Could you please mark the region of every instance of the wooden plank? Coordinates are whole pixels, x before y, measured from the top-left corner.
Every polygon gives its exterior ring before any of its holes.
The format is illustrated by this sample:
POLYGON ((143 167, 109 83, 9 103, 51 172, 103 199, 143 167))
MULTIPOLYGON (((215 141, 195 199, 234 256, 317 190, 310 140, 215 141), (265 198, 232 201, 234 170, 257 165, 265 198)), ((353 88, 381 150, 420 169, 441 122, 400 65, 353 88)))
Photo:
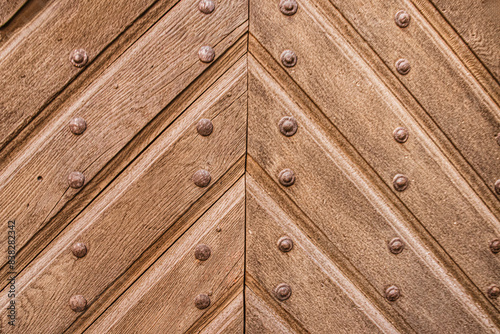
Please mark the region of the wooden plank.
MULTIPOLYGON (((94 82, 74 101, 62 107, 59 117, 50 122, 3 172, 0 188, 5 195, 0 198, 2 217, 10 217, 18 220, 18 248, 22 248, 35 233, 80 190, 68 188, 67 174, 75 170, 84 172, 86 183, 147 124, 193 80, 209 66, 200 62, 197 53, 200 45, 213 44, 217 58, 236 41, 246 30, 246 5, 240 1, 229 1, 210 16, 200 14, 194 0, 181 3, 165 16, 94 82), (67 124, 75 115, 87 120, 88 127, 84 134, 76 136, 69 131, 67 124), (162 50, 162 57, 158 58, 158 50, 162 50), (175 33, 184 30, 183 34, 175 33)), ((0 236, 6 235, 6 231, 1 231, 0 236)))
MULTIPOLYGON (((468 183, 450 163, 416 120, 408 114, 404 107, 378 78, 377 74, 369 68, 316 7, 306 1, 301 4, 302 11, 293 16, 292 20, 285 19, 267 3, 258 2, 259 10, 251 10, 252 33, 270 52, 274 59, 278 59, 284 49, 293 49, 299 58, 297 65, 287 72, 297 82, 345 137, 374 169, 391 190, 394 176, 399 173, 408 174, 411 186, 404 192, 393 191, 472 280, 484 294, 492 283, 500 281, 500 260, 489 249, 489 242, 500 235, 500 224, 498 219, 472 190, 468 183), (393 130, 402 125, 410 130, 410 139, 403 146, 393 140, 393 130)), ((476 127, 483 122, 474 117, 469 109, 466 117, 447 117, 452 121, 476 122, 464 130, 464 138, 476 134, 476 127)), ((488 152, 488 146, 474 144, 472 139, 467 145, 473 145, 478 155, 488 155, 490 172, 496 170, 493 161, 499 158, 488 152)), ((457 92, 456 88, 449 91, 457 92)))
POLYGON ((473 1, 459 0, 451 2, 440 0, 430 0, 438 8, 442 15, 446 18, 474 52, 488 68, 495 77, 497 81, 500 81, 500 46, 498 42, 500 38, 500 26, 498 23, 498 17, 500 13, 500 2, 496 1, 473 1))
POLYGON ((206 326, 199 334, 210 334, 214 333, 221 334, 231 334, 244 333, 244 326, 243 305, 244 301, 243 292, 241 292, 237 297, 233 299, 229 305, 221 311, 219 315, 206 326))
POLYGON ((17 12, 27 1, 28 0, 4 0, 0 1, 0 27, 1 27, 14 16, 17 12))
MULTIPOLYGON (((404 289, 404 296, 391 306, 402 315, 415 331, 434 331, 443 327, 462 331, 465 325, 470 332, 498 331, 484 307, 477 305, 475 300, 453 275, 453 269, 449 270, 426 248, 418 235, 412 232, 409 225, 389 201, 373 184, 342 150, 345 143, 335 144, 321 126, 311 121, 311 117, 304 106, 299 106, 288 97, 287 91, 275 82, 251 56, 249 62, 249 125, 248 154, 275 180, 283 168, 290 168, 295 172, 296 182, 284 190, 300 208, 334 243, 383 296, 386 287, 393 284, 404 289), (291 115, 298 119, 299 131, 292 137, 286 137, 281 134, 277 125, 282 116, 291 115), (396 236, 401 237, 409 247, 396 258, 387 250, 387 243, 396 236)), ((381 139, 373 140, 367 135, 363 139, 370 143, 382 143, 381 139)), ((320 45, 321 38, 311 38, 315 45, 320 45)), ((328 83, 321 87, 331 87, 339 83, 328 83)), ((371 106, 381 115, 374 102, 371 106)), ((257 249, 258 254, 270 251, 257 249)), ((300 73, 303 69, 297 68, 293 72, 300 73)), ((253 214, 253 209, 247 209, 248 214, 253 214)), ((275 220, 282 222, 285 218, 281 217, 275 220)), ((342 96, 331 94, 340 100, 342 96)), ((460 236, 453 234, 454 241, 460 236)), ((311 71, 311 67, 307 67, 305 71, 311 71)), ((496 275, 492 268, 490 274, 496 275)), ((313 31, 309 22, 309 31, 313 31)))
POLYGON ((150 0, 141 0, 129 2, 88 0, 82 1, 74 0, 70 1, 54 1, 4 45, 0 48, 0 84, 3 88, 3 93, 0 99, 0 147, 2 147, 32 119, 50 100, 82 70, 72 65, 69 60, 70 54, 74 49, 85 48, 90 62, 128 26, 154 2, 150 0), (110 15, 110 13, 121 13, 118 15, 110 15))
MULTIPOLYGON (((246 135, 246 77, 243 66, 230 73, 229 78, 208 91, 172 125, 128 168, 101 195, 97 201, 80 215, 17 279, 19 288, 16 301, 21 306, 18 313, 19 329, 26 331, 37 330, 47 332, 58 332, 67 328, 78 315, 68 307, 68 300, 72 295, 83 294, 90 305, 99 297, 101 293, 129 267, 153 242, 170 228, 208 189, 194 186, 192 176, 200 167, 210 171, 212 182, 216 182, 244 155, 246 135), (200 118, 211 118, 214 126, 212 135, 206 137, 197 134, 196 124, 200 118), (69 248, 76 241, 88 244, 89 254, 82 259, 75 259, 69 248)), ((6 293, 0 299, 1 305, 6 305, 8 301, 6 293)), ((1 319, 6 322, 6 312, 2 312, 1 319)))
MULTIPOLYGON (((212 207, 163 255, 86 331, 90 333, 120 333, 132 331, 144 333, 184 333, 201 318, 211 312, 221 312, 217 314, 228 321, 232 316, 242 320, 243 257, 244 253, 244 179, 242 178, 212 207), (207 261, 198 261, 194 256, 195 248, 200 244, 209 245, 211 254, 207 261), (201 293, 210 294, 210 306, 202 310, 197 309, 194 304, 194 298, 201 293), (222 298, 234 290, 240 292, 235 299, 235 304, 229 304, 228 308, 218 309, 222 298), (235 283, 240 287, 235 289, 235 283)), ((232 325, 230 321, 226 323, 213 322, 212 333, 222 332, 224 325, 232 325)))

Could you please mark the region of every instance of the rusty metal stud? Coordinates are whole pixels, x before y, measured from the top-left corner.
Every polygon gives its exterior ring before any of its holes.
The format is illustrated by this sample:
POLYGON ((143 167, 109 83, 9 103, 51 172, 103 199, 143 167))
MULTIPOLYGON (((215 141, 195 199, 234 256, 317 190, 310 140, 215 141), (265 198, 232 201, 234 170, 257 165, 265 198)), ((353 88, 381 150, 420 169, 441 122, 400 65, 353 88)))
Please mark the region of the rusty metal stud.
POLYGON ((496 181, 495 184, 495 190, 498 195, 500 195, 500 179, 496 181))
POLYGON ((489 287, 487 292, 489 297, 493 299, 498 299, 496 298, 500 297, 500 287, 498 287, 498 286, 494 284, 489 287))
POLYGON ((388 246, 389 250, 394 254, 398 254, 402 252, 403 251, 405 246, 403 242, 400 238, 394 238, 389 242, 388 246))
POLYGON ((69 124, 69 128, 72 133, 76 135, 80 135, 81 134, 86 130, 87 126, 86 122, 83 118, 79 117, 76 117, 72 119, 69 124))
POLYGON ((293 243, 292 239, 286 236, 284 236, 278 240, 278 246, 279 250, 283 252, 287 252, 291 251, 293 247, 293 243))
POLYGON ((285 300, 289 299, 292 293, 291 287, 287 284, 285 283, 281 283, 275 288, 274 293, 277 299, 281 301, 285 301, 285 300))
POLYGON ((204 136, 208 136, 212 133, 213 129, 213 124, 210 119, 200 119, 200 120, 197 125, 197 131, 200 135, 204 136))
POLYGON ((385 296, 388 301, 396 301, 400 296, 400 291, 398 287, 394 286, 389 286, 385 291, 385 296))
POLYGON ((75 295, 71 297, 69 301, 70 308, 75 312, 81 312, 85 310, 87 306, 87 300, 81 295, 75 295))
POLYGON ((210 247, 204 244, 199 244, 201 245, 197 245, 195 249, 195 257, 197 260, 204 261, 208 260, 211 254, 211 250, 210 247))
POLYGON ((210 306, 210 297, 206 294, 198 294, 200 295, 196 296, 194 301, 195 305, 198 309, 204 309, 210 306))
POLYGON ((298 6, 296 0, 281 0, 279 5, 280 9, 281 12, 286 15, 290 16, 295 14, 297 10, 298 6))
POLYGON ((400 191, 400 192, 406 190, 409 184, 409 180, 406 176, 401 174, 397 174, 394 178, 393 181, 393 185, 395 189, 395 190, 400 191))
POLYGON ((199 58, 202 62, 207 63, 209 63, 213 61, 215 56, 215 53, 212 47, 208 46, 203 46, 199 49, 198 54, 199 58))
POLYGON ((406 128, 402 127, 399 127, 394 130, 393 135, 395 140, 400 143, 404 143, 408 140, 409 134, 408 130, 406 128))
POLYGON ((402 10, 400 11, 398 11, 395 16, 395 22, 400 28, 404 28, 408 26, 410 22, 410 16, 406 11, 402 10))
POLYGON ((81 258, 85 256, 87 253, 87 248, 85 244, 83 243, 78 242, 78 243, 73 244, 71 248, 73 255, 77 257, 77 258, 81 258))
POLYGON ((495 254, 500 252, 500 239, 495 239, 491 241, 489 246, 491 251, 491 252, 495 253, 495 254))
POLYGON ((282 64, 286 67, 292 67, 296 65, 297 61, 297 57, 295 53, 291 50, 286 50, 282 52, 281 57, 282 64))
POLYGON ((71 172, 68 177, 68 183, 71 188, 80 188, 84 185, 85 179, 85 175, 84 177, 83 173, 75 171, 76 172, 71 172))
POLYGON ((279 125, 280 130, 282 134, 288 137, 292 136, 297 132, 298 126, 297 122, 295 118, 290 116, 285 116, 280 120, 279 125))
POLYGON ((201 169, 194 173, 192 179, 196 186, 200 187, 204 187, 208 186, 211 180, 211 178, 210 174, 207 170, 201 169))
POLYGON ((201 0, 199 3, 198 8, 201 12, 205 14, 209 14, 213 12, 215 8, 215 2, 212 0, 201 0))
POLYGON ((400 59, 396 61, 395 65, 398 72, 399 73, 402 75, 404 75, 408 74, 411 68, 409 61, 405 59, 400 59))
POLYGON ((70 60, 72 64, 76 67, 82 67, 86 65, 88 61, 88 56, 85 50, 83 49, 76 49, 75 51, 74 49, 70 55, 70 60))
POLYGON ((279 181, 282 185, 287 187, 293 185, 295 181, 295 176, 294 172, 290 169, 283 169, 279 174, 279 181))

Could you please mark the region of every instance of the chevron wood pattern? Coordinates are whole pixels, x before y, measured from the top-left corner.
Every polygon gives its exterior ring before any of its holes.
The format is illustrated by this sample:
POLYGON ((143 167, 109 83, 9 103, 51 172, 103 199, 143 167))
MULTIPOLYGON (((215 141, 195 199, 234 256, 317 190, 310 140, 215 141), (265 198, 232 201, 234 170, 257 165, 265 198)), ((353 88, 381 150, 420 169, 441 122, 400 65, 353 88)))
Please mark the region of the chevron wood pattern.
POLYGON ((0 333, 500 333, 500 94, 499 3, 493 1, 389 0, 135 0, 131 1, 65 0, 0 1, 0 205, 1 289, 0 333))

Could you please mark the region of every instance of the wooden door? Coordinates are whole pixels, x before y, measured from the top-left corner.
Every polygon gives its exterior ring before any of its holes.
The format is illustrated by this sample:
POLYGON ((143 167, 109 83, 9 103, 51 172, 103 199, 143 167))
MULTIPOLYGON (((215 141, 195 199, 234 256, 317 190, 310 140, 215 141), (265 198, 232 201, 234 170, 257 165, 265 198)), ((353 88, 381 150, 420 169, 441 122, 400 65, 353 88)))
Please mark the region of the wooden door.
POLYGON ((500 44, 500 3, 491 1, 391 0, 135 0, 131 1, 67 0, 0 0, 0 197, 2 262, 0 333, 500 333, 500 44))

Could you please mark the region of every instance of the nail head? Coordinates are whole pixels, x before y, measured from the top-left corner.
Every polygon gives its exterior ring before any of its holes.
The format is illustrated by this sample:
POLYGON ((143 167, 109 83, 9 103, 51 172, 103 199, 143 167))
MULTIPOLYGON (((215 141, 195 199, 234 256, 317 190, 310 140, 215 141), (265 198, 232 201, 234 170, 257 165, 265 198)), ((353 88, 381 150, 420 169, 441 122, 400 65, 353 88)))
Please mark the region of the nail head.
POLYGON ((74 49, 70 55, 70 60, 72 64, 76 67, 82 67, 86 65, 88 61, 88 56, 85 50, 83 49, 74 49))
POLYGON ((385 292, 385 296, 388 301, 396 301, 400 296, 400 291, 398 287, 394 286, 391 286, 387 288, 385 292))
POLYGON ((393 135, 395 140, 400 143, 404 143, 408 140, 409 134, 407 129, 403 127, 399 127, 394 130, 393 135))
POLYGON ((295 118, 290 116, 285 116, 280 120, 279 125, 280 130, 282 134, 288 137, 292 136, 297 132, 298 126, 297 122, 295 118))
POLYGON ((85 178, 84 174, 80 172, 74 171, 75 172, 71 172, 68 177, 68 183, 71 188, 80 188, 84 185, 85 179, 85 178))
POLYGON ((215 8, 215 2, 212 0, 201 0, 199 3, 198 8, 201 12, 205 14, 209 14, 213 12, 215 8))
POLYGON ((286 50, 282 52, 281 57, 282 64, 286 67, 292 67, 296 65, 297 61, 297 57, 295 53, 291 50, 286 50))
POLYGON ((400 11, 398 11, 395 16, 395 22, 400 28, 404 28, 408 26, 410 22, 410 16, 406 11, 402 10, 400 11))
POLYGON ((394 189, 401 192, 408 188, 409 183, 409 179, 405 175, 399 174, 398 174, 394 177, 393 182, 394 189))
POLYGON ((215 56, 215 53, 212 47, 208 46, 202 46, 199 50, 198 52, 199 58, 202 62, 207 63, 209 63, 213 61, 215 56))
POLYGON ((195 251, 195 258, 200 261, 207 261, 211 254, 211 250, 210 247, 204 244, 200 244, 196 246, 195 251))
POLYGON ((73 255, 77 257, 77 258, 81 258, 85 256, 87 253, 87 248, 85 244, 80 242, 73 244, 72 248, 71 248, 73 255))
POLYGON ((279 174, 279 183, 286 187, 293 185, 295 181, 295 177, 294 172, 290 169, 283 169, 279 174))
POLYGON ((488 296, 492 299, 497 299, 500 295, 500 287, 496 286, 498 285, 492 284, 488 289, 488 296))
POLYGON ((490 245, 490 250, 495 254, 500 252, 500 239, 495 239, 491 241, 489 247, 490 245))
POLYGON ((499 196, 500 194, 500 179, 496 181, 495 184, 495 191, 499 196))
POLYGON ((286 15, 290 16, 295 14, 297 10, 298 6, 296 0, 281 0, 279 5, 280 9, 281 12, 286 15))
POLYGON ((291 287, 289 285, 285 283, 281 283, 275 288, 274 292, 277 299, 281 301, 285 301, 285 300, 289 299, 292 293, 291 287))
POLYGON ((287 252, 291 251, 293 247, 293 243, 292 239, 286 236, 285 237, 281 237, 278 241, 278 246, 279 250, 283 252, 287 252))
POLYGON ((85 310, 87 306, 87 300, 81 295, 75 295, 71 297, 69 301, 70 308, 75 312, 81 312, 85 310))
POLYGON ((208 136, 212 133, 213 129, 213 124, 211 120, 209 119, 200 119, 198 123, 197 124, 197 131, 200 135, 204 136, 208 136))
POLYGON ((87 126, 86 122, 83 118, 79 117, 76 117, 72 119, 69 124, 69 128, 72 133, 76 135, 80 135, 81 134, 86 130, 87 126))
POLYGON ((409 61, 405 59, 400 59, 396 61, 395 65, 398 72, 399 73, 402 75, 404 75, 408 74, 411 68, 409 61))
POLYGON ((196 296, 194 301, 195 305, 198 309, 204 309, 210 306, 210 297, 206 294, 200 294, 196 296))
POLYGON ((389 249, 393 254, 397 254, 401 253, 404 249, 404 245, 405 246, 403 242, 400 238, 393 238, 389 243, 388 245, 389 249))
POLYGON ((200 187, 204 187, 208 186, 211 180, 211 178, 210 174, 207 170, 201 169, 194 173, 192 179, 196 186, 200 187))

